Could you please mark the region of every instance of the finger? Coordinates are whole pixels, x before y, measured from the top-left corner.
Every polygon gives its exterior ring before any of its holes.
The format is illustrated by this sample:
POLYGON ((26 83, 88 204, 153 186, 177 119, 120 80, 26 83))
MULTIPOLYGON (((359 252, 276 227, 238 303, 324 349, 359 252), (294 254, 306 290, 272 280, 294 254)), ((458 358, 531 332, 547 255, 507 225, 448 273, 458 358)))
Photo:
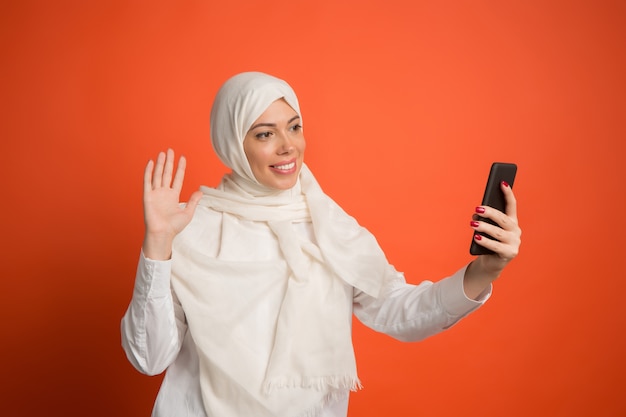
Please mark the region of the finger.
POLYGON ((505 182, 502 182, 501 187, 503 193, 505 198, 506 205, 505 214, 517 221, 517 204, 516 199, 511 187, 505 182))
POLYGON ((162 187, 170 187, 171 185, 174 168, 175 158, 174 152, 172 149, 168 149, 166 155, 165 159, 165 163, 163 172, 162 187))
POLYGON ((191 211, 191 212, 195 211, 196 208, 199 202, 203 195, 201 191, 195 191, 191 196, 185 208, 185 210, 191 211))
POLYGON ((476 208, 476 210, 480 217, 478 219, 474 218, 474 220, 479 220, 494 224, 506 230, 514 230, 518 227, 516 218, 509 216, 502 212, 494 208, 487 206, 480 206, 476 208))
POLYGON ((482 235, 476 233, 474 236, 474 241, 479 245, 491 250, 498 256, 502 259, 509 261, 516 257, 518 253, 519 249, 519 244, 512 244, 498 241, 482 235))
POLYGON ((145 168, 144 173, 143 185, 144 195, 151 191, 152 187, 152 178, 154 167, 154 162, 153 160, 149 160, 145 168))
POLYGON ((181 191, 184 180, 184 178, 186 167, 186 158, 182 155, 179 160, 177 169, 174 178, 172 185, 173 190, 181 191))
POLYGON ((162 186, 163 174, 164 167, 166 156, 164 152, 159 152, 155 165, 152 178, 152 187, 157 188, 162 186))
POLYGON ((473 237, 474 242, 480 246, 489 249, 493 251, 494 249, 493 241, 486 236, 484 236, 478 233, 475 233, 473 237))
POLYGON ((483 221, 471 221, 470 226, 476 231, 485 234, 494 239, 498 241, 506 243, 511 232, 502 228, 483 221))
MULTIPOLYGON (((500 249, 500 251, 504 250, 508 253, 502 256, 509 258, 516 255, 521 242, 522 229, 509 217, 503 215, 507 222, 504 228, 497 226, 487 222, 474 220, 470 222, 470 225, 477 234, 483 235, 483 238, 490 239, 501 243, 508 248, 500 249)), ((488 248, 494 250, 490 247, 488 248)))

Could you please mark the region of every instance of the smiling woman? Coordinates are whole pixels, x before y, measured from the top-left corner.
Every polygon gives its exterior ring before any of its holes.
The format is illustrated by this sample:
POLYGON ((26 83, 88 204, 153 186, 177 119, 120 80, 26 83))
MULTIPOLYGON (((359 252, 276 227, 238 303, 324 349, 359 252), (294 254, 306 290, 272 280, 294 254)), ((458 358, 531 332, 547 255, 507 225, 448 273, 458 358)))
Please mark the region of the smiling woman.
MULTIPOLYGON (((129 304, 144 227, 138 173, 151 155, 170 146, 188 157, 182 196, 184 202, 201 184, 218 185, 225 168, 212 151, 208 132, 209 107, 223 80, 250 67, 283 77, 297 90, 307 145, 303 174, 309 166, 325 192, 376 235, 388 258, 412 283, 453 273, 455 266, 469 262, 465 207, 472 209, 482 190, 489 165, 496 160, 516 161, 521 169, 514 191, 523 207, 524 242, 522 252, 496 284, 487 306, 450 331, 416 344, 399 343, 354 321, 354 344, 364 390, 350 397, 350 416, 394 416, 626 416, 624 311, 626 234, 624 154, 626 131, 626 1, 616 1, 318 0, 175 1, 29 0, 4 2, 0 19, 2 75, 0 126, 3 147, 2 264, 3 369, 2 406, 4 416, 59 415, 101 417, 145 416, 153 404, 163 376, 144 378, 129 365, 120 346, 119 321, 129 304)), ((257 266, 279 252, 274 232, 229 213, 207 226, 220 245, 220 261, 244 253, 257 266), (231 233, 244 230, 243 238, 230 240, 231 233)), ((168 370, 164 392, 186 392, 190 408, 201 394, 187 385, 199 363, 172 362, 168 370)), ((169 274, 158 271, 151 282, 150 305, 158 313, 181 304, 169 295, 169 274)), ((325 237, 317 232, 296 242, 308 258, 325 237)), ((265 109, 239 111, 244 136, 265 109)), ((176 327, 168 341, 177 342, 178 313, 148 326, 176 327)), ((246 176, 249 163, 233 158, 234 175, 246 176)), ((248 327, 255 348, 268 328, 248 327)), ((224 318, 234 316, 223 300, 216 300, 224 318)), ((147 261, 151 268, 176 264, 177 254, 169 262, 147 261)), ((202 231, 197 221, 185 227, 185 233, 202 231)), ((222 338, 228 344, 241 335, 232 331, 222 338)), ((230 116, 216 123, 223 128, 237 119, 230 116)), ((147 366, 162 353, 152 348, 147 366)), ((205 415, 203 403, 188 414, 205 415)), ((225 278, 216 289, 236 284, 225 278)), ((198 205, 194 217, 210 209, 198 205)), ((184 341, 179 356, 191 350, 184 341)))
POLYGON ((267 109, 254 123, 246 135, 243 144, 245 153, 255 178, 263 185, 269 188, 284 190, 291 188, 295 185, 302 165, 306 144, 300 123, 300 117, 290 105, 282 98, 272 103, 267 109))
MULTIPOLYGON (((511 259, 503 254, 517 253, 521 233, 516 220, 516 201, 509 186, 501 186, 507 202, 507 213, 480 206, 480 214, 502 226, 499 243, 485 237, 476 244, 490 247, 496 254, 483 255, 443 280, 412 285, 389 263, 374 237, 336 204, 322 190, 303 160, 305 145, 298 99, 288 83, 264 73, 252 72, 235 75, 222 86, 215 99, 211 115, 211 139, 217 155, 232 170, 216 188, 201 187, 184 206, 179 201, 186 163, 182 157, 176 170, 172 149, 147 164, 144 180, 145 237, 132 300, 122 322, 122 342, 129 360, 140 371, 151 375, 167 370, 152 415, 292 417, 303 416, 346 417, 350 392, 361 388, 352 342, 352 314, 368 327, 403 341, 418 341, 450 327, 488 300, 492 283, 511 259)), ((497 227, 481 221, 472 223, 475 230, 488 232, 497 227)))

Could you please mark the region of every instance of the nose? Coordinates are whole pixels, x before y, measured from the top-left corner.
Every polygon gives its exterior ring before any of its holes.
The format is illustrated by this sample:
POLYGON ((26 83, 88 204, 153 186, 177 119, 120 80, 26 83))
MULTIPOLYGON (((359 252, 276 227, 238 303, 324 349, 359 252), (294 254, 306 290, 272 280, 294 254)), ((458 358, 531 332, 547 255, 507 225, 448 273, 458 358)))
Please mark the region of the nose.
POLYGON ((281 134, 280 137, 280 143, 278 149, 278 153, 282 155, 291 153, 294 149, 294 145, 292 139, 286 134, 281 134))

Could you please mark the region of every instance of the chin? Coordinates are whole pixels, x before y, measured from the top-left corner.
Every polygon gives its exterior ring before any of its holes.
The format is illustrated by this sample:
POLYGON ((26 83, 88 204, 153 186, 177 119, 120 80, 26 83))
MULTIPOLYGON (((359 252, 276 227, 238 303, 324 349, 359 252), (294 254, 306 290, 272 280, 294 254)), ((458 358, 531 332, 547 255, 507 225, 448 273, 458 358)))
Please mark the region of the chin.
POLYGON ((269 188, 282 191, 288 190, 294 187, 297 183, 299 177, 300 169, 298 172, 290 175, 289 176, 269 178, 267 182, 262 182, 263 185, 269 188))
POLYGON ((271 185, 270 187, 279 190, 283 191, 288 190, 292 188, 296 185, 297 181, 297 178, 296 180, 288 182, 283 182, 276 184, 271 185))

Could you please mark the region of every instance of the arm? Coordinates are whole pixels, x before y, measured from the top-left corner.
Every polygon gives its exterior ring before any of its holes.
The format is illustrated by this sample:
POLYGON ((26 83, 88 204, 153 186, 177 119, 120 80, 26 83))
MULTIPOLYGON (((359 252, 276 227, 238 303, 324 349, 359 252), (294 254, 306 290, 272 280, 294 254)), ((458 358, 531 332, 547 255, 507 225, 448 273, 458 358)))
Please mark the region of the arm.
POLYGON ((187 205, 181 205, 179 200, 184 178, 186 163, 185 158, 181 157, 174 175, 174 151, 160 152, 156 161, 149 161, 145 169, 143 190, 144 216, 146 229, 140 261, 138 266, 132 300, 122 322, 122 343, 130 361, 139 371, 149 374, 161 373, 175 358, 180 348, 186 327, 182 308, 170 289, 170 260, 173 238, 189 224, 201 195, 199 191, 192 195, 187 205))
POLYGON ((495 240, 484 237, 476 233, 474 239, 480 245, 492 250, 495 254, 478 256, 467 268, 464 278, 464 289, 469 298, 474 298, 486 290, 500 275, 509 262, 517 256, 521 242, 521 230, 518 224, 517 213, 517 203, 512 190, 509 185, 503 182, 500 186, 506 201, 506 214, 487 206, 478 206, 470 225, 477 232, 484 232, 495 238, 495 240), (478 220, 478 215, 493 220, 499 227, 478 220))
POLYGON ((417 341, 438 333, 454 325, 461 319, 484 303, 491 293, 487 290, 481 295, 478 301, 470 299, 465 295, 463 288, 463 277, 465 273, 464 267, 453 275, 436 282, 424 281, 418 285, 407 284, 403 276, 390 266, 386 276, 385 285, 380 296, 376 299, 362 292, 355 293, 354 302, 354 313, 361 322, 372 329, 386 334, 399 340, 407 342, 417 341))
POLYGON ((435 334, 450 327, 481 305, 489 298, 493 281, 498 278, 505 267, 518 253, 521 240, 521 230, 518 225, 516 200, 510 187, 505 182, 501 185, 507 204, 506 214, 489 207, 478 206, 476 211, 480 216, 493 219, 500 228, 479 220, 476 213, 470 225, 476 231, 485 232, 497 240, 483 238, 477 233, 475 237, 477 243, 494 251, 494 255, 482 255, 452 276, 435 283, 426 280, 417 286, 406 284, 402 275, 390 268, 385 279, 386 284, 379 298, 373 298, 361 292, 354 293, 354 314, 367 326, 403 341, 416 341, 435 334))
POLYGON ((146 259, 142 252, 138 266, 132 300, 121 322, 122 345, 128 359, 137 370, 148 375, 155 375, 161 373, 175 360, 181 347, 187 327, 182 307, 170 289, 170 262, 146 259))

